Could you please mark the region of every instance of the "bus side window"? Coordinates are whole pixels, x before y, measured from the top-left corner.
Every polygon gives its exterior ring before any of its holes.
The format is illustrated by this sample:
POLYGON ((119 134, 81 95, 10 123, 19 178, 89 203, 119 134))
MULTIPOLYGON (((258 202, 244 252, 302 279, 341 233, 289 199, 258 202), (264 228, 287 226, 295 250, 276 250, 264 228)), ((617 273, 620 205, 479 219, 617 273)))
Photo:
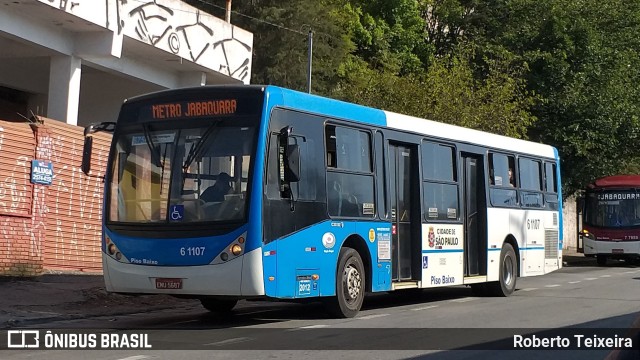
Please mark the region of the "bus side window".
POLYGON ((545 202, 549 208, 554 210, 558 210, 559 206, 558 202, 557 185, 557 181, 556 168, 555 164, 548 162, 544 162, 545 172, 545 192, 546 190, 545 198, 545 202))
POLYGON ((423 208, 429 210, 423 214, 423 219, 430 221, 442 220, 453 221, 458 221, 460 212, 459 209, 459 201, 456 166, 456 153, 455 146, 423 140, 421 147, 422 157, 423 183, 423 208))
POLYGON ((540 208, 545 206, 542 193, 543 189, 543 184, 541 180, 543 178, 542 171, 542 165, 540 161, 523 157, 520 157, 518 161, 519 177, 520 185, 521 204, 526 207, 533 207, 540 208))
POLYGON ((515 164, 515 160, 514 156, 496 153, 489 153, 489 166, 490 182, 491 186, 490 191, 490 198, 493 206, 507 206, 509 207, 518 206, 518 194, 516 189, 517 183, 514 183, 515 175, 510 182, 509 170, 514 174, 515 164))
POLYGON ((325 125, 325 132, 326 154, 327 160, 327 209, 330 216, 358 217, 375 217, 376 210, 375 206, 374 183, 372 160, 371 134, 369 132, 343 126, 325 125))

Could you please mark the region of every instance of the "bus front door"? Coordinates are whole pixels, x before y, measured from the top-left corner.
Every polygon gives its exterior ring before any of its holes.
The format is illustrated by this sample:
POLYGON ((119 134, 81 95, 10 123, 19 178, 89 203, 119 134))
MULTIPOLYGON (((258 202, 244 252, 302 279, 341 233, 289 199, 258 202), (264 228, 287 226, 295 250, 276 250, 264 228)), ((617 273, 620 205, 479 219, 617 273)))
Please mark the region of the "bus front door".
POLYGON ((420 255, 420 210, 415 208, 419 205, 419 188, 417 182, 418 174, 416 170, 416 150, 412 147, 390 143, 389 152, 390 187, 391 203, 392 231, 392 281, 405 281, 418 280, 421 275, 420 270, 415 266, 420 264, 415 258, 420 255))
POLYGON ((484 168, 482 158, 480 155, 462 153, 462 157, 464 168, 464 226, 465 230, 464 249, 464 273, 466 277, 486 275, 487 262, 486 221, 486 202, 484 176, 484 168))

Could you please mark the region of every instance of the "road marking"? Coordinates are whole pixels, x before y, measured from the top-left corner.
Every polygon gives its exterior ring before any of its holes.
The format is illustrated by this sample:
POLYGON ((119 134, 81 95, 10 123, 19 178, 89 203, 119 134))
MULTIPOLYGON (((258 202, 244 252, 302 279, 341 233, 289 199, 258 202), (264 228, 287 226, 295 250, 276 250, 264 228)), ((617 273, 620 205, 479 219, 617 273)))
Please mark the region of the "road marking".
POLYGON ((428 305, 430 306, 426 306, 417 308, 409 309, 412 311, 418 311, 425 310, 433 308, 437 308, 439 306, 435 305, 428 305))
POLYGON ((371 314, 373 315, 369 315, 357 318, 359 320, 366 320, 371 319, 388 316, 390 314, 371 314))
POLYGON ((220 341, 211 343, 203 344, 205 346, 217 346, 233 344, 248 341, 252 340, 250 339, 252 338, 245 337, 241 337, 239 338, 233 338, 220 341))
POLYGON ((544 286, 548 288, 556 287, 560 287, 562 285, 556 284, 552 284, 544 286))
POLYGON ((573 281, 569 282, 569 284, 574 284, 582 282, 580 281, 573 281))
POLYGON ((606 278, 611 277, 611 275, 601 275, 600 278, 606 278))
POLYGON ((586 278, 583 280, 589 280, 587 281, 596 280, 599 278, 586 278))
POLYGON ((536 290, 539 288, 525 288, 523 289, 518 290, 521 291, 526 292, 536 290))
MULTIPOLYGON (((331 325, 323 324, 319 324, 317 325, 312 325, 300 327, 298 329, 310 329, 325 328, 330 326, 331 325)), ((296 330, 297 329, 292 329, 292 330, 296 330)))
POLYGON ((138 360, 150 358, 149 356, 143 355, 135 355, 137 356, 132 356, 124 358, 118 359, 119 360, 138 360))
POLYGON ((467 298, 455 299, 451 302, 462 303, 470 301, 477 299, 473 297, 465 297, 467 298))

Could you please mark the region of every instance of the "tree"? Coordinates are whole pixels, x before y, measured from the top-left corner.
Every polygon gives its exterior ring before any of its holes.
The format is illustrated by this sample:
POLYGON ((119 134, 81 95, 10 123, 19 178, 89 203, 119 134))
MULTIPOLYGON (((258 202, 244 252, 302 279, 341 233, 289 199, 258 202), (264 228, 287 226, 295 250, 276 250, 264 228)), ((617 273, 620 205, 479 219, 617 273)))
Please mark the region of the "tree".
POLYGON ((351 25, 352 39, 357 48, 353 54, 365 60, 373 68, 386 70, 399 75, 403 75, 421 72, 429 62, 433 54, 433 49, 424 40, 425 23, 421 16, 419 4, 414 0, 352 0, 344 6, 344 12, 352 12, 355 16, 351 25))
MULTIPOLYGON (((254 34, 251 83, 277 85, 303 91, 307 91, 308 45, 308 31, 314 31, 313 52, 312 92, 327 95, 335 82, 337 70, 345 57, 353 49, 353 45, 343 35, 343 30, 338 26, 342 22, 335 20, 342 16, 337 5, 331 0, 312 1, 308 0, 234 0, 233 5, 232 23, 254 34)), ((219 17, 224 17, 223 11, 210 0, 206 3, 200 0, 188 0, 192 5, 204 9, 219 17)))
POLYGON ((558 148, 562 161, 562 175, 566 195, 583 187, 597 177, 628 171, 636 160, 635 150, 638 145, 638 113, 640 69, 640 41, 637 36, 640 31, 640 3, 617 0, 491 0, 479 2, 462 0, 433 0, 426 2, 432 5, 439 29, 457 29, 452 35, 445 31, 435 32, 442 37, 452 37, 452 42, 471 41, 477 50, 474 62, 475 78, 487 78, 494 59, 508 62, 511 66, 525 70, 522 74, 529 92, 536 95, 537 103, 530 109, 537 120, 528 132, 530 139, 551 144, 558 148))
POLYGON ((527 130, 536 119, 527 110, 534 102, 534 97, 526 91, 524 81, 518 78, 518 71, 499 61, 493 61, 487 78, 482 80, 474 78, 472 67, 468 63, 473 53, 466 50, 461 50, 451 57, 435 59, 428 71, 410 76, 398 76, 388 71, 368 68, 354 60, 352 70, 343 73, 344 78, 335 96, 351 101, 396 112, 519 138, 526 137, 527 130))

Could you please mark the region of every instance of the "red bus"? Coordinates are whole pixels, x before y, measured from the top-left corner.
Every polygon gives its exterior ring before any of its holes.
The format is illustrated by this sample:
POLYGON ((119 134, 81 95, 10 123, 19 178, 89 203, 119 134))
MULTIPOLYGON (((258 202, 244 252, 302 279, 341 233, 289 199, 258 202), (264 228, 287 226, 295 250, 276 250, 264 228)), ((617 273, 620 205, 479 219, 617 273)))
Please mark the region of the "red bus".
POLYGON ((608 259, 623 259, 629 262, 640 259, 640 175, 617 175, 600 178, 596 180, 586 188, 584 201, 581 236, 585 256, 596 256, 598 265, 606 265, 608 259))

